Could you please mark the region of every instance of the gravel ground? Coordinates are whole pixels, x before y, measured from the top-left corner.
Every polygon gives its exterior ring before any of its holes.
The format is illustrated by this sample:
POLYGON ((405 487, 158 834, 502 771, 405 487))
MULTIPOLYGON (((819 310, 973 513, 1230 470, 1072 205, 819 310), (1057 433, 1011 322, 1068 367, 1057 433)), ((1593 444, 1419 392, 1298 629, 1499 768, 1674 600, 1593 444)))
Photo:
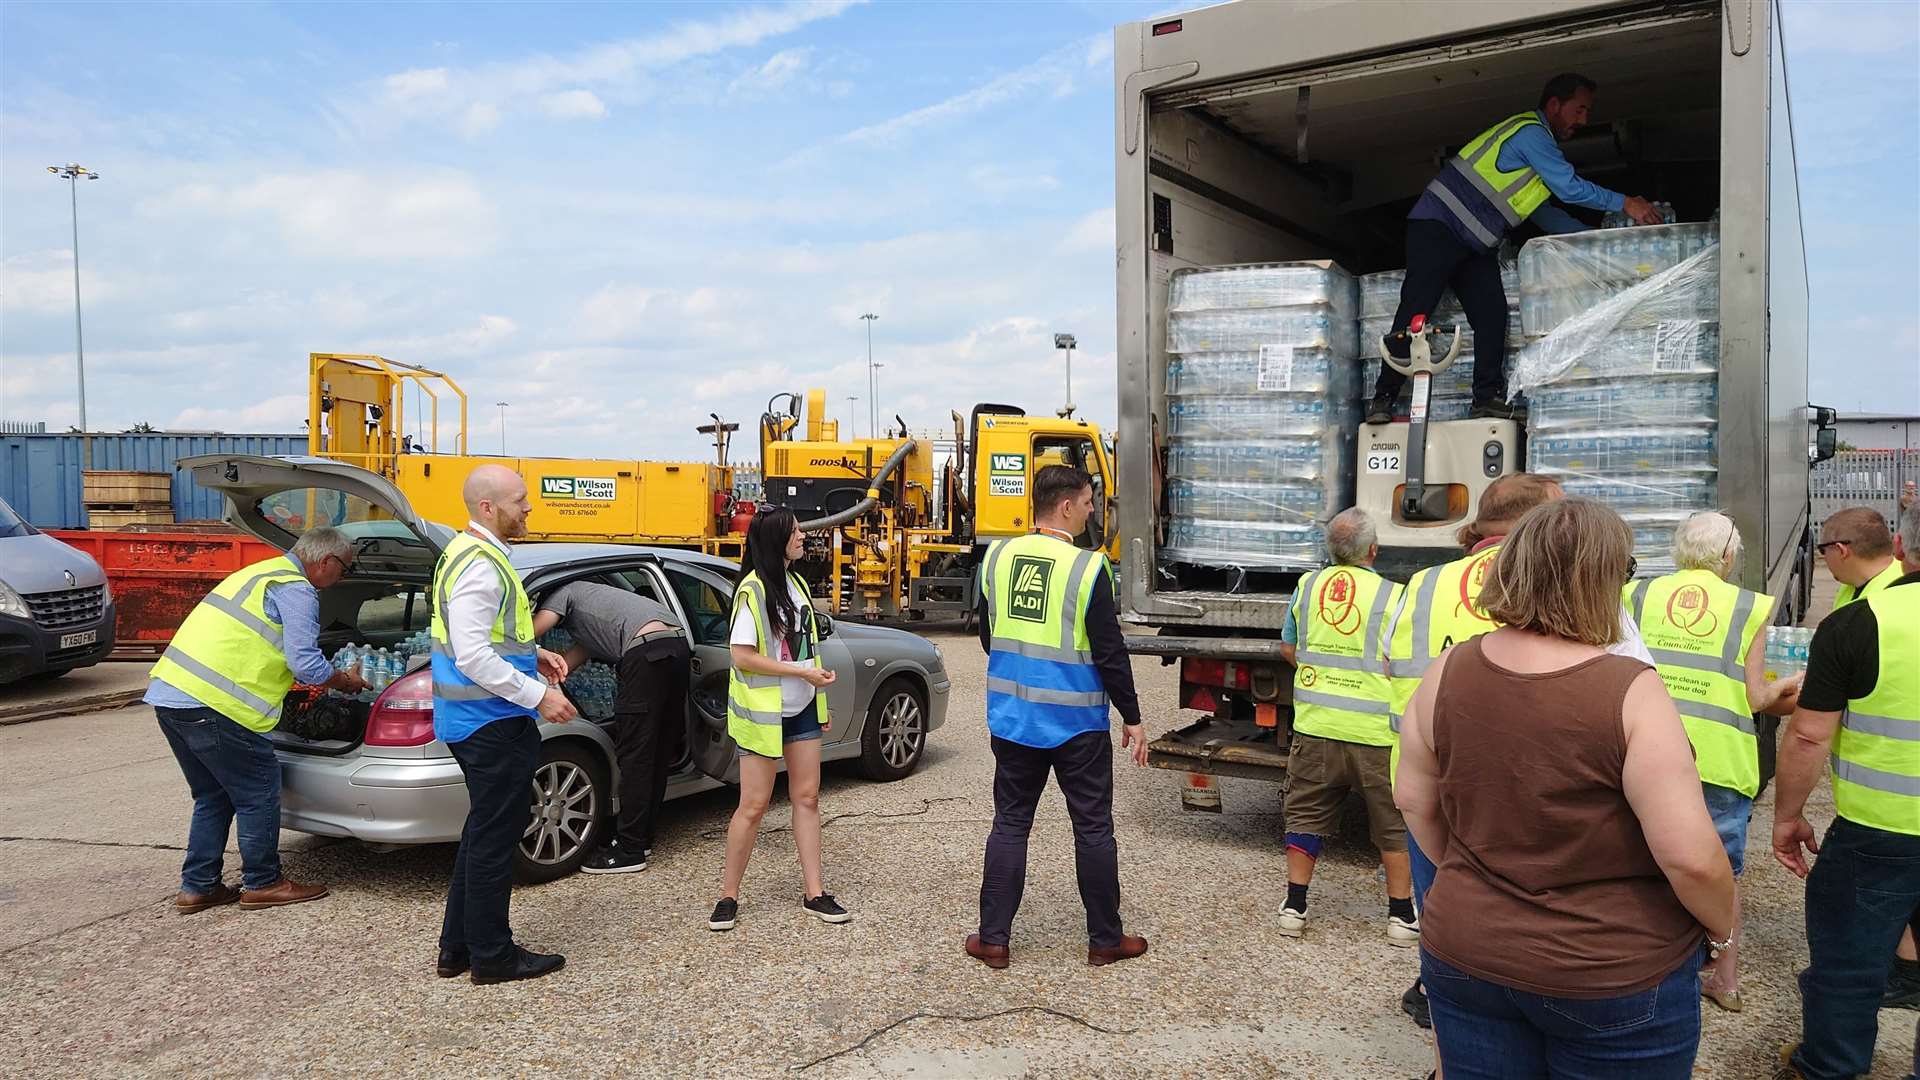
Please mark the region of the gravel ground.
MULTIPOLYGON (((749 872, 738 931, 712 935, 703 924, 717 887, 730 794, 722 790, 671 804, 655 865, 642 875, 569 879, 515 893, 515 933, 530 946, 567 953, 567 971, 533 983, 482 989, 431 974, 450 846, 376 853, 358 844, 285 837, 289 874, 333 884, 335 895, 317 903, 253 913, 227 908, 181 918, 166 907, 187 815, 186 792, 147 714, 138 710, 18 726, 0 736, 12 783, 0 797, 0 909, 17 928, 0 939, 0 1074, 11 1076, 349 1074, 810 1076, 1414 1077, 1430 1066, 1427 1040, 1396 1007, 1418 960, 1384 942, 1384 896, 1361 834, 1330 847, 1316 879, 1307 938, 1278 937, 1272 915, 1284 893, 1278 789, 1252 781, 1227 781, 1224 815, 1183 813, 1174 774, 1117 768, 1116 810, 1127 926, 1154 943, 1145 959, 1089 970, 1063 801, 1051 790, 1037 822, 1012 968, 993 973, 961 955, 959 942, 974 923, 980 860, 991 811, 980 653, 964 635, 940 633, 955 684, 953 710, 916 776, 877 786, 834 768, 825 786, 827 884, 856 914, 850 926, 828 927, 804 917, 785 806, 772 810, 749 872)), ((1776 1048, 1798 1031, 1794 973, 1805 963, 1800 887, 1764 850, 1770 803, 1760 807, 1747 880, 1747 1011, 1737 1017, 1708 1008, 1698 1076, 1743 1080, 1769 1074, 1776 1048)), ((1897 1077, 1912 1053, 1913 1013, 1883 1012, 1878 1076, 1897 1077)), ((1172 722, 1173 671, 1143 659, 1135 665, 1155 731, 1172 722)))

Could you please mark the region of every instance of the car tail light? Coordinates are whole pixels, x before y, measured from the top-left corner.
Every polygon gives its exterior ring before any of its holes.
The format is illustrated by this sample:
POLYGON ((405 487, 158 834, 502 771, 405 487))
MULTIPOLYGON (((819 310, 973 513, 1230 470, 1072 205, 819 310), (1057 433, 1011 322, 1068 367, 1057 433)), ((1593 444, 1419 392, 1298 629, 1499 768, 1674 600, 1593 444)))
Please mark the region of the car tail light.
POLYGON ((376 746, 419 746, 430 742, 435 738, 432 720, 433 699, 431 669, 423 669, 396 680, 375 701, 369 713, 364 743, 376 746))
POLYGON ((1248 689, 1250 685, 1250 670, 1247 664, 1217 659, 1188 657, 1182 659, 1180 676, 1183 683, 1233 689, 1248 689))

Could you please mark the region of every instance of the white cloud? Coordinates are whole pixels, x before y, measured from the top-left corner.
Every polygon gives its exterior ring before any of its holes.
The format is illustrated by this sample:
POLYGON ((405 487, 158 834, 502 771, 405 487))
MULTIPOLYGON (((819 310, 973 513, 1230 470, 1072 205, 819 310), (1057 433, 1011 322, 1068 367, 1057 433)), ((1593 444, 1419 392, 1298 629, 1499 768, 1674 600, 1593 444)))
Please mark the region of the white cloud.
POLYGON ((192 406, 180 411, 163 426, 170 430, 212 430, 234 432, 274 432, 299 431, 307 417, 308 402, 305 395, 297 393, 273 396, 255 404, 229 408, 192 406))
POLYGON ((601 118, 607 115, 607 105, 593 92, 585 90, 572 90, 543 96, 539 102, 541 110, 550 116, 563 119, 576 118, 601 118))
POLYGON ((1856 0, 1849 2, 1792 0, 1782 20, 1789 56, 1801 49, 1848 54, 1877 54, 1904 50, 1911 51, 1920 35, 1920 7, 1909 0, 1856 0))
POLYGON ((1061 185, 1056 177, 1037 164, 1022 166, 997 163, 985 163, 968 170, 967 179, 976 191, 995 196, 1057 190, 1061 185))
MULTIPOLYGON (((863 0, 796 0, 785 4, 744 7, 711 18, 679 21, 655 34, 601 44, 560 56, 541 54, 463 68, 409 69, 381 79, 366 93, 341 105, 341 111, 369 128, 407 121, 445 122, 470 139, 489 134, 512 114, 533 111, 563 117, 600 117, 607 112, 607 99, 634 100, 643 93, 642 81, 648 73, 735 48, 749 47, 796 31, 816 21, 833 18, 863 0)), ((762 77, 784 81, 800 69, 805 56, 781 53, 760 68, 762 77)))
POLYGON ((777 52, 764 63, 741 74, 730 84, 728 92, 730 96, 751 98, 767 94, 788 86, 808 68, 813 50, 807 48, 793 48, 777 52))
MULTIPOLYGON (((0 262, 0 310, 39 315, 72 314, 74 302, 73 254, 71 250, 38 252, 8 257, 0 262)), ((84 302, 94 302, 111 296, 115 290, 107 284, 90 268, 83 266, 81 270, 81 287, 84 302)))
POLYGON ((264 219, 278 228, 282 242, 296 254, 318 258, 432 261, 476 256, 491 250, 496 230, 497 209, 464 173, 416 173, 377 176, 353 170, 337 169, 303 173, 272 173, 233 185, 193 183, 140 205, 152 217, 187 214, 230 220, 242 230, 264 219))
POLYGON ((689 290, 666 289, 634 284, 608 283, 588 297, 580 306, 580 331, 590 340, 606 341, 644 336, 650 339, 678 339, 692 332, 725 329, 718 323, 728 302, 720 291, 710 287, 699 287, 689 290))
POLYGON ((1088 213, 1075 222, 1062 242, 1060 250, 1064 252, 1082 252, 1111 251, 1115 245, 1117 232, 1115 210, 1111 205, 1088 213))
POLYGON ((1072 92, 1089 70, 1111 56, 1110 35, 1100 35, 1053 51, 1040 59, 946 99, 840 135, 840 143, 888 143, 918 129, 945 123, 1006 103, 1040 97, 1060 97, 1072 92), (1099 41, 1107 41, 1105 57, 1101 55, 1099 41))

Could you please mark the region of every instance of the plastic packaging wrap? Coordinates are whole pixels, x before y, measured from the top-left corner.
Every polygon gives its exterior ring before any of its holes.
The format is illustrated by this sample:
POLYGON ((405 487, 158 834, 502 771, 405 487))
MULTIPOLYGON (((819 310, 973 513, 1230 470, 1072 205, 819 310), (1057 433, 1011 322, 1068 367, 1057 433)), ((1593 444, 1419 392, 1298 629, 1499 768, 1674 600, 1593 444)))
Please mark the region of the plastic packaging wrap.
POLYGON ((1526 244, 1520 255, 1522 325, 1527 334, 1562 337, 1559 349, 1576 355, 1616 328, 1651 327, 1667 321, 1718 321, 1718 226, 1706 223, 1626 229, 1602 230, 1536 238, 1526 244))
POLYGON ((1292 393, 1352 397, 1356 370, 1349 357, 1337 357, 1326 349, 1295 348, 1280 356, 1269 346, 1263 359, 1261 351, 1203 353, 1169 358, 1166 391, 1171 396, 1211 394, 1292 393))
POLYGON ((1188 395, 1170 399, 1168 407, 1168 429, 1172 436, 1236 439, 1255 436, 1317 435, 1339 426, 1350 402, 1325 395, 1296 394, 1188 395))
POLYGON ((1530 436, 1528 447, 1529 471, 1600 478, 1634 477, 1661 470, 1710 473, 1717 472, 1716 431, 1711 427, 1674 427, 1574 430, 1530 436))
POLYGON ((1620 479, 1562 474, 1556 475, 1567 495, 1585 497, 1604 502, 1619 513, 1683 510, 1689 513, 1716 505, 1716 481, 1713 476, 1694 473, 1664 472, 1648 474, 1638 479, 1620 479))
POLYGON ((1356 297, 1354 278, 1336 266, 1299 262, 1182 269, 1173 274, 1169 286, 1168 313, 1270 308, 1327 307, 1334 315, 1350 320, 1355 317, 1356 297))
POLYGON ((1718 406, 1718 378, 1713 374, 1641 379, 1603 379, 1556 383, 1533 389, 1527 430, 1536 436, 1570 429, 1634 426, 1714 425, 1718 406))
POLYGON ((1316 435, 1282 439, 1236 440, 1171 438, 1167 469, 1169 477, 1195 480, 1322 483, 1338 480, 1340 457, 1328 454, 1324 437, 1316 435))
POLYGON ((1164 555, 1172 561, 1214 566, 1282 569, 1311 568, 1324 564, 1324 526, 1317 524, 1256 523, 1175 517, 1170 520, 1164 555))
POLYGON ((1168 504, 1170 513, 1179 517, 1226 522, 1294 522, 1309 524, 1324 520, 1336 511, 1324 484, 1309 482, 1276 483, 1175 478, 1168 481, 1168 504))
POLYGON ((1352 317, 1325 306, 1319 307, 1288 307, 1170 312, 1167 346, 1170 353, 1229 352, 1257 351, 1262 348, 1325 349, 1337 356, 1350 357, 1356 355, 1356 323, 1352 317))

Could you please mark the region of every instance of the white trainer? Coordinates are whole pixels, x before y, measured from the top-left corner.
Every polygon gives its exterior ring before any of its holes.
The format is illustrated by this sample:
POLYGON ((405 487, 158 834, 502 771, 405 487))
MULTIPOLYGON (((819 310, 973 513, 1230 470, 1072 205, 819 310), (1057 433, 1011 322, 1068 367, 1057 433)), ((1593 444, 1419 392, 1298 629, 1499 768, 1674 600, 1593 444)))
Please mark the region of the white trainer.
POLYGON ((1404 920, 1396 916, 1389 916, 1387 928, 1387 939, 1390 945, 1401 947, 1410 947, 1420 942, 1421 934, 1417 917, 1412 921, 1404 920))
POLYGON ((1305 912, 1288 907, 1283 907, 1280 911, 1278 917, 1278 931, 1282 936, 1293 937, 1298 937, 1302 936, 1307 917, 1305 912))

